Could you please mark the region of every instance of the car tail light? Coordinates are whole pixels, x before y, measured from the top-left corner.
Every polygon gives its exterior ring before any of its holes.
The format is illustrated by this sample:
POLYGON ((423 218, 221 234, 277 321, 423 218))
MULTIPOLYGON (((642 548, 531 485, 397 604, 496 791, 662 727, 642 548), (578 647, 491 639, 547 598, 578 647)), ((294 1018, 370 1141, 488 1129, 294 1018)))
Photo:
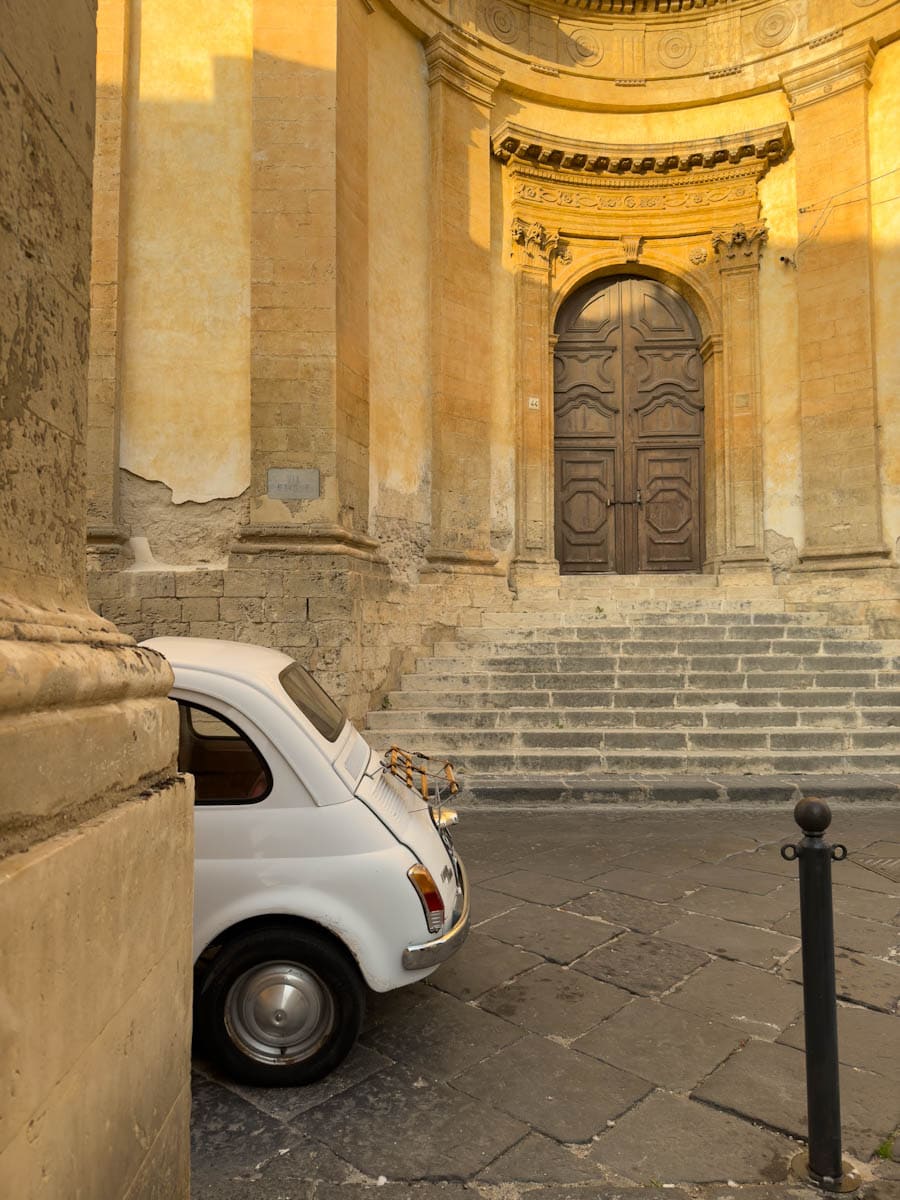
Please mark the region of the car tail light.
POLYGON ((443 899, 431 874, 424 865, 417 863, 406 872, 418 895, 423 907, 429 932, 434 933, 439 932, 443 925, 445 912, 443 899))

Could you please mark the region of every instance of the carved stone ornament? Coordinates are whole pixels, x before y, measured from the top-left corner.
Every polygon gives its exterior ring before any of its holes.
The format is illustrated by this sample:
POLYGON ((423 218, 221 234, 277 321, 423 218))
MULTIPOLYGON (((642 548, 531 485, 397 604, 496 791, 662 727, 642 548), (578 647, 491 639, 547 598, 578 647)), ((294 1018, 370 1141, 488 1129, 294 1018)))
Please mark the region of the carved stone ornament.
POLYGON ((703 265, 707 261, 708 255, 707 250, 702 247, 696 247, 689 253, 689 258, 692 263, 697 266, 703 265))
POLYGON ((701 171, 739 163, 747 159, 761 160, 766 166, 783 161, 793 148, 787 124, 772 126, 746 133, 702 141, 691 141, 661 145, 610 145, 557 137, 506 122, 492 139, 493 154, 504 164, 519 160, 539 165, 583 174, 642 175, 701 171))
POLYGON ((563 263, 571 262, 571 255, 567 246, 561 242, 559 231, 548 231, 540 222, 528 222, 516 216, 512 223, 511 231, 513 243, 520 246, 525 259, 539 262, 548 267, 556 258, 563 263))
POLYGON ((748 227, 742 224, 737 224, 729 231, 712 233, 712 244, 718 257, 720 269, 758 265, 761 250, 767 238, 767 231, 765 225, 759 225, 748 227))
POLYGON ((644 238, 640 235, 623 235, 619 238, 624 257, 626 262, 638 262, 644 238))

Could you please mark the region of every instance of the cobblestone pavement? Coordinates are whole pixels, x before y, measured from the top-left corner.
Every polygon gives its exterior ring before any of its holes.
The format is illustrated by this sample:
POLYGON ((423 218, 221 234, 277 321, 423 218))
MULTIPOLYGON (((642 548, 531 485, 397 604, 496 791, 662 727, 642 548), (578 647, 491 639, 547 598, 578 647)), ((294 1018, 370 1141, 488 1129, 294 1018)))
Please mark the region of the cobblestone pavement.
MULTIPOLYGON (((780 859, 778 845, 799 836, 789 808, 463 812, 456 839, 473 883, 474 929, 463 950, 425 983, 371 999, 365 1031, 346 1064, 326 1081, 305 1089, 254 1089, 235 1086, 195 1063, 193 1196, 198 1200, 337 1200, 372 1192, 384 1200, 513 1200, 527 1190, 530 1200, 655 1200, 662 1188, 674 1200, 788 1200, 811 1193, 786 1182, 788 1163, 805 1134, 805 1094, 796 866, 780 859)), ((900 1116, 900 884, 871 869, 871 859, 900 858, 900 811, 856 805, 837 813, 828 837, 848 844, 850 858, 834 866, 844 1151, 864 1164, 866 1200, 900 1200, 900 1144, 890 1147, 900 1116)))

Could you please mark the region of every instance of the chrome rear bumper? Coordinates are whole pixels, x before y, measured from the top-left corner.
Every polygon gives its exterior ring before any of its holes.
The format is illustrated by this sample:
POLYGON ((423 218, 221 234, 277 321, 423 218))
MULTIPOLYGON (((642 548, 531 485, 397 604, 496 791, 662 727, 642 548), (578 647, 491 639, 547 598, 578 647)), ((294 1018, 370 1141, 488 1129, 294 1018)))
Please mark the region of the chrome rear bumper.
POLYGON ((424 943, 409 946, 404 950, 402 958, 403 967, 407 970, 413 971, 425 969, 436 966, 452 956, 460 947, 468 935, 470 923, 470 892, 468 878, 462 861, 458 860, 461 889, 460 897, 461 907, 451 928, 438 938, 424 943))

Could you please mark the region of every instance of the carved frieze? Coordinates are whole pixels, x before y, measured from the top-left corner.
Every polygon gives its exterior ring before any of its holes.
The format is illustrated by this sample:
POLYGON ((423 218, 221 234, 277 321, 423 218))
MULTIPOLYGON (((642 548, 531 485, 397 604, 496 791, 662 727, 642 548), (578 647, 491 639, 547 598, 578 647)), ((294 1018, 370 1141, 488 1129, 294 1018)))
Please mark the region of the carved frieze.
POLYGON ((724 270, 758 265, 761 251, 767 237, 766 227, 761 224, 748 227, 739 222, 731 230, 714 232, 712 236, 712 243, 717 256, 720 269, 724 270))

